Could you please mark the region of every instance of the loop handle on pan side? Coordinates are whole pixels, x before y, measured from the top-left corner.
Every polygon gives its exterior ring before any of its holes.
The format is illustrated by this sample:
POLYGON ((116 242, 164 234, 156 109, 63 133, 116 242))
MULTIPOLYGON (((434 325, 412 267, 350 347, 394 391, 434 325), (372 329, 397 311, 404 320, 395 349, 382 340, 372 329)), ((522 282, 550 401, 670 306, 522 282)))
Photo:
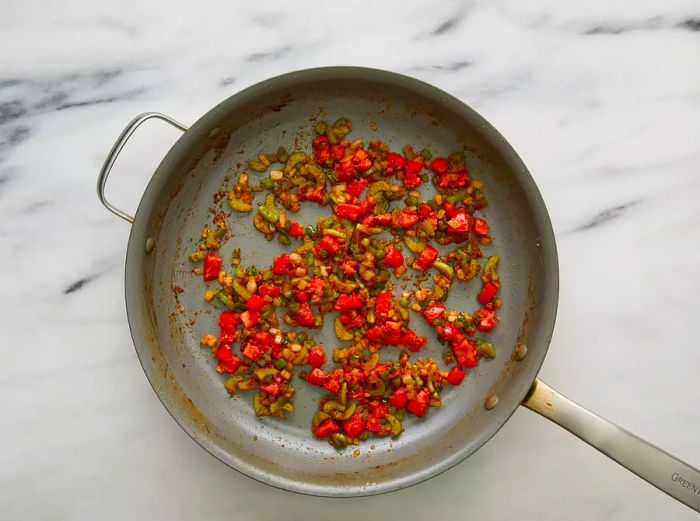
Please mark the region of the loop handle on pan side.
POLYGON ((164 121, 184 132, 188 130, 188 127, 184 125, 164 114, 153 112, 146 112, 135 117, 126 127, 120 135, 107 156, 98 177, 97 186, 97 194, 100 201, 109 211, 131 224, 134 222, 134 217, 112 205, 105 197, 105 188, 108 177, 115 162, 124 146, 131 136, 140 125, 146 121, 153 118, 164 121))
POLYGON ((522 404, 562 427, 659 489, 700 513, 700 471, 622 428, 584 408, 563 396, 537 378, 522 404))

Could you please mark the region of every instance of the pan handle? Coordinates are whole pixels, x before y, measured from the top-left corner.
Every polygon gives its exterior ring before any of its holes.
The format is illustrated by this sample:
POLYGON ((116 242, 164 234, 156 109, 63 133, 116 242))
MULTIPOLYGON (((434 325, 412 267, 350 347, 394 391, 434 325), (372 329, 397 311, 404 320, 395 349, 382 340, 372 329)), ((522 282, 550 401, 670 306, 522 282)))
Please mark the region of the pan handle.
POLYGON ((153 112, 146 112, 135 117, 125 128, 120 135, 110 151, 103 165, 98 177, 97 186, 97 192, 100 202, 111 212, 131 224, 134 222, 134 217, 112 205, 105 197, 105 188, 107 179, 114 164, 124 146, 131 136, 140 125, 146 121, 153 118, 159 119, 168 123, 184 132, 188 130, 188 127, 184 125, 164 114, 153 112))
POLYGON ((537 378, 522 404, 567 430, 648 482, 696 511, 700 512, 700 471, 638 437, 630 432, 591 412, 563 396, 537 378))

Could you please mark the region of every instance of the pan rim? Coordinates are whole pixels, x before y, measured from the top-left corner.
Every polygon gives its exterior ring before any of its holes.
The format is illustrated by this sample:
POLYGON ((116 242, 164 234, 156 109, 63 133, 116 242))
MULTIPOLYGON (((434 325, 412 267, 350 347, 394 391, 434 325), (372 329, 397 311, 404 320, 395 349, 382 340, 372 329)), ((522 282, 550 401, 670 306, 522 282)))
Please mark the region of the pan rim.
POLYGON ((363 486, 334 486, 290 479, 278 474, 272 475, 226 451, 210 437, 194 427, 190 421, 168 402, 157 387, 143 358, 146 354, 136 333, 137 327, 134 308, 139 306, 140 295, 129 292, 131 273, 139 269, 131 266, 135 262, 132 248, 142 248, 146 235, 142 207, 160 165, 154 172, 139 203, 129 235, 125 265, 125 296, 127 316, 131 336, 139 361, 155 394, 173 419, 197 444, 218 460, 240 473, 257 481, 279 489, 312 496, 331 497, 351 497, 377 495, 413 486, 449 470, 484 446, 509 420, 525 397, 546 356, 555 326, 559 295, 559 270, 557 249, 550 216, 538 187, 521 158, 499 131, 482 116, 468 105, 454 96, 432 85, 409 76, 381 69, 350 66, 332 66, 305 69, 282 74, 252 85, 223 100, 203 114, 173 145, 163 159, 161 165, 186 136, 206 124, 207 117, 222 106, 255 90, 263 90, 289 80, 336 80, 340 77, 365 78, 377 81, 388 80, 401 82, 409 88, 413 87, 440 97, 444 102, 455 104, 468 113, 472 121, 479 125, 481 131, 513 164, 520 182, 528 185, 533 209, 539 208, 539 226, 542 232, 542 241, 549 246, 546 258, 548 269, 544 277, 550 297, 539 320, 544 345, 540 347, 532 367, 532 381, 512 382, 520 385, 513 392, 519 399, 494 422, 495 428, 483 428, 473 439, 473 443, 462 446, 440 461, 418 471, 363 486))

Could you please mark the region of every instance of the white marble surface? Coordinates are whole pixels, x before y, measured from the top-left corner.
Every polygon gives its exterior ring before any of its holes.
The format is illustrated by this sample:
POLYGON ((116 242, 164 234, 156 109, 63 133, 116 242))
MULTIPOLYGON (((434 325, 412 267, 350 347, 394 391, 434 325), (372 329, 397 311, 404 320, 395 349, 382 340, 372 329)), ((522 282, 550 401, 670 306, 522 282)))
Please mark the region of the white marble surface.
MULTIPOLYGON (((0 375, 0 519, 290 519, 319 520, 391 519, 686 520, 696 515, 555 426, 521 409, 493 440, 462 465, 420 486, 381 497, 329 501, 277 491, 235 473, 195 445, 160 405, 141 370, 130 339, 123 302, 123 262, 129 226, 106 212, 95 199, 94 184, 101 161, 125 123, 139 111, 160 110, 188 123, 235 91, 277 73, 334 63, 376 66, 410 74, 454 93, 492 121, 518 150, 541 187, 557 233, 561 267, 561 300, 556 332, 541 376, 566 395, 700 467, 700 354, 697 330, 700 288, 700 5, 697 0, 594 2, 497 1, 460 3, 446 1, 374 2, 230 2, 53 2, 1 0, 0 27, 0 243, 5 260, 2 272, 0 375)), ((118 205, 133 210, 148 176, 177 134, 155 123, 141 131, 120 161, 109 189, 118 205)))

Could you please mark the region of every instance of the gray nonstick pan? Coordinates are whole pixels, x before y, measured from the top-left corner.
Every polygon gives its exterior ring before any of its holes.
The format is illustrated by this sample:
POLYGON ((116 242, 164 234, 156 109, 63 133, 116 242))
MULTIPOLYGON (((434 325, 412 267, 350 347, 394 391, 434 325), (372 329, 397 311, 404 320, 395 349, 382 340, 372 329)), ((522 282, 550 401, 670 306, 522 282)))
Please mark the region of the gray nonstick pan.
MULTIPOLYGON (((488 122, 459 100, 421 81, 385 71, 351 67, 327 67, 284 74, 247 88, 214 107, 189 128, 160 113, 144 113, 130 122, 109 154, 98 180, 98 197, 110 211, 132 224, 126 257, 125 288, 129 325, 140 362, 157 395, 175 420, 200 445, 223 462, 256 480, 287 490, 321 496, 360 496, 388 492, 420 482, 448 469, 476 451, 497 432, 521 404, 549 418, 665 492, 700 512, 700 475, 699 471, 565 398, 537 379, 554 327, 558 296, 558 260, 551 222, 535 182, 511 146, 488 122), (203 301, 204 282, 193 274, 188 256, 207 218, 213 194, 255 154, 285 145, 291 150, 300 135, 307 144, 314 116, 332 120, 342 116, 353 120, 353 139, 381 139, 399 150, 405 143, 427 144, 440 155, 466 146, 467 163, 474 177, 484 182, 491 205, 485 210, 495 242, 493 248, 501 257, 502 301, 499 325, 491 339, 499 348, 495 359, 482 361, 462 385, 443 392, 443 405, 423 419, 406 419, 406 430, 396 439, 382 438, 340 451, 311 435, 309 425, 316 408, 319 391, 300 384, 295 399, 298 407, 288 420, 255 417, 249 396, 229 396, 211 362, 211 353, 198 345, 201 335, 212 331, 217 318, 203 301), (159 119, 184 131, 151 178, 134 217, 112 206, 103 195, 108 174, 123 146, 140 124, 149 119, 159 119)), ((224 248, 240 247, 246 263, 265 266, 286 247, 262 239, 245 215, 227 223, 235 235, 224 248)), ((467 291, 454 291, 449 307, 468 310, 467 291)), ((329 354, 338 341, 326 328, 317 336, 329 354)), ((438 358, 443 348, 436 343, 426 346, 426 354, 438 358)))

